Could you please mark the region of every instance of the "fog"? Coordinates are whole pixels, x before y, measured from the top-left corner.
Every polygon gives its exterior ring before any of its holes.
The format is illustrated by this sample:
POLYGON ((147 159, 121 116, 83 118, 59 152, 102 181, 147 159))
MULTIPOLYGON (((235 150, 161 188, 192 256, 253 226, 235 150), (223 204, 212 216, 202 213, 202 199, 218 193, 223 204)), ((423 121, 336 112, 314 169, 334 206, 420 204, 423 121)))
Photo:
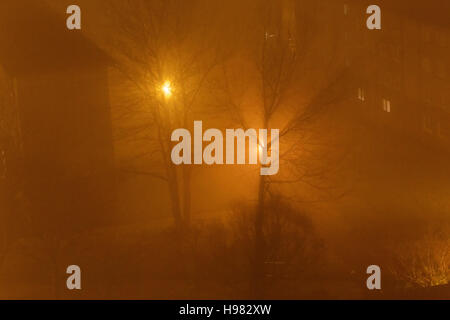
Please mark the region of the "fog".
MULTIPOLYGON (((381 0, 382 30, 368 30, 366 6, 359 1, 268 0, 212 1, 143 0, 77 1, 82 13, 82 30, 66 30, 68 1, 3 1, 0 5, 0 225, 0 297, 6 299, 388 299, 410 298, 445 299, 449 297, 450 261, 450 169, 449 64, 450 32, 446 18, 434 12, 446 4, 436 0, 424 9, 421 1, 396 1, 397 6, 381 0), (258 150, 250 150, 247 138, 245 164, 194 164, 194 121, 202 121, 203 130, 216 129, 223 134, 223 160, 227 156, 225 130, 279 130, 279 172, 263 176, 262 150, 275 154, 274 140, 257 140, 258 150), (173 131, 186 128, 192 136, 192 162, 175 165, 172 151, 179 141, 171 141, 173 131), (83 290, 66 290, 66 267, 77 264, 82 270, 83 290), (382 290, 367 290, 367 267, 378 264, 382 271, 382 290), (251 153, 258 154, 257 164, 250 164, 251 153)), ((201 144, 203 150, 218 138, 201 144)))

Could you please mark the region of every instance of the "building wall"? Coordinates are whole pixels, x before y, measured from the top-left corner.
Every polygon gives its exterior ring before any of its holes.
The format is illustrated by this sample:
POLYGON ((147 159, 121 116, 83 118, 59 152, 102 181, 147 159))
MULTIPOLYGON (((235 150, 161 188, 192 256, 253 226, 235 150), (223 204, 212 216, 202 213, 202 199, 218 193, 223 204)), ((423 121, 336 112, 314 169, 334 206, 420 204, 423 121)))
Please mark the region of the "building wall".
POLYGON ((366 106, 371 110, 366 110, 372 121, 383 123, 389 128, 413 139, 417 139, 444 149, 450 149, 450 125, 449 116, 450 94, 450 65, 448 60, 450 44, 450 31, 448 27, 436 24, 431 20, 424 20, 420 14, 416 15, 381 5, 382 15, 382 30, 367 30, 366 25, 366 9, 370 2, 340 1, 343 9, 347 13, 343 15, 346 36, 345 49, 350 61, 355 97, 361 107, 366 106))
POLYGON ((28 75, 19 77, 17 82, 18 106, 23 137, 26 184, 26 193, 30 198, 34 208, 33 221, 36 230, 43 229, 56 231, 63 225, 65 230, 84 228, 111 221, 114 188, 113 159, 107 76, 106 68, 77 69, 69 72, 54 71, 49 73, 28 75))

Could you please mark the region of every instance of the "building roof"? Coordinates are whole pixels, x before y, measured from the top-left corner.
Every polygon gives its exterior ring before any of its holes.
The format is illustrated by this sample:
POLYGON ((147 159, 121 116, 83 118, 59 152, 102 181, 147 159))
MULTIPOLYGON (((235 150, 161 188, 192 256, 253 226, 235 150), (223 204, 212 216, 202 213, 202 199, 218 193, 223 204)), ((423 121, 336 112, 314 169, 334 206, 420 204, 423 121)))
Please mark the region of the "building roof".
POLYGON ((1 0, 0 5, 0 62, 10 74, 24 74, 74 68, 81 68, 85 66, 104 65, 109 62, 108 56, 92 42, 84 36, 81 30, 67 30, 65 16, 55 14, 47 7, 43 1, 25 0, 1 0))
POLYGON ((370 5, 373 4, 380 6, 383 16, 383 11, 386 10, 393 12, 406 18, 415 20, 430 26, 432 25, 446 28, 450 28, 450 21, 449 17, 450 9, 450 0, 429 0, 425 1, 419 0, 380 0, 376 1, 364 0, 350 0, 347 2, 366 8, 370 5))

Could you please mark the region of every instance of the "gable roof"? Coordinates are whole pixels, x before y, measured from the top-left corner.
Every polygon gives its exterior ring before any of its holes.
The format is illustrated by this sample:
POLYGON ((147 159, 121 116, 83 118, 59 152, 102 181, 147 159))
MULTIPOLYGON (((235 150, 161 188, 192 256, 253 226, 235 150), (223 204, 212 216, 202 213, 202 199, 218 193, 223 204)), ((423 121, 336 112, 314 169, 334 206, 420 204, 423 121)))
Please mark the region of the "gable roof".
POLYGON ((92 42, 84 36, 81 30, 68 30, 66 26, 66 16, 54 14, 42 1, 24 0, 0 0, 0 62, 10 74, 23 74, 75 68, 81 68, 85 66, 94 66, 105 65, 109 63, 108 56, 92 42))

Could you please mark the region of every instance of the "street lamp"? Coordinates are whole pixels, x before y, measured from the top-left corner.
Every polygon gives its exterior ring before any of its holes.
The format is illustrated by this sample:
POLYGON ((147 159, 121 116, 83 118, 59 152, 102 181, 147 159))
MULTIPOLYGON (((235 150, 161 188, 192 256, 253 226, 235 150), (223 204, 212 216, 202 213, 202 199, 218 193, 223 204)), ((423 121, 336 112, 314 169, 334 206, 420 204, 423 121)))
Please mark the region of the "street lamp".
POLYGON ((170 81, 165 81, 161 88, 161 89, 165 97, 166 98, 170 98, 172 96, 172 92, 173 90, 170 81))

